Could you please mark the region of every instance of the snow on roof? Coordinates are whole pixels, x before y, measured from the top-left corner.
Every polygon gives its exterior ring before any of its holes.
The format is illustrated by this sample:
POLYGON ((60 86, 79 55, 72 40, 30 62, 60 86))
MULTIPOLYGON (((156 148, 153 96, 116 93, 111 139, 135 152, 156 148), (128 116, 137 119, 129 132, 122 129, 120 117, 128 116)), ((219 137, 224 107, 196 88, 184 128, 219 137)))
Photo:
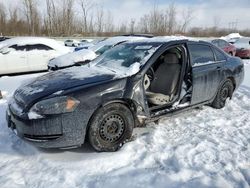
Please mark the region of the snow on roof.
POLYGON ((221 39, 225 39, 223 40, 230 41, 236 39, 242 38, 242 36, 238 33, 232 33, 226 36, 222 36, 221 39))
POLYGON ((115 36, 117 37, 112 37, 100 42, 95 45, 89 48, 92 49, 90 50, 96 51, 104 46, 116 45, 117 44, 121 42, 132 41, 130 42, 135 41, 146 39, 145 37, 141 37, 127 36, 115 36))
POLYGON ((199 40, 194 38, 183 36, 160 36, 156 37, 150 38, 145 38, 139 41, 142 42, 168 42, 173 41, 184 40, 195 41, 199 41, 199 40))
POLYGON ((71 51, 70 49, 60 44, 56 40, 47 38, 39 37, 14 37, 16 38, 9 39, 0 43, 0 48, 7 46, 14 45, 14 44, 21 45, 26 45, 39 44, 43 44, 48 46, 56 50, 63 51, 71 51))

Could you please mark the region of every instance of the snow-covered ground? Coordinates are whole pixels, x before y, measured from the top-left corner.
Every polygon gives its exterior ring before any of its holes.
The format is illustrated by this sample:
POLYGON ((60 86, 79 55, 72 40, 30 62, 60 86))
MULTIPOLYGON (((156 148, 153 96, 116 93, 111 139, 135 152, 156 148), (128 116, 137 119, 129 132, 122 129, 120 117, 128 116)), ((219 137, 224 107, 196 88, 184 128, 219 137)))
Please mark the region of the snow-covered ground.
POLYGON ((180 115, 169 118, 163 119, 157 124, 149 124, 147 128, 135 130, 135 140, 126 144, 120 151, 113 153, 97 153, 92 150, 90 146, 86 145, 81 148, 67 151, 61 150, 42 150, 34 147, 17 138, 7 127, 5 119, 5 112, 7 104, 7 99, 18 85, 27 80, 37 76, 40 74, 0 78, 0 89, 4 91, 5 98, 0 101, 0 188, 28 187, 32 188, 39 187, 119 187, 173 187, 177 188, 182 187, 220 187, 224 188, 237 187, 250 187, 250 61, 245 61, 245 79, 243 84, 235 94, 233 98, 223 110, 216 110, 206 106, 201 109, 193 110, 184 113, 180 115))

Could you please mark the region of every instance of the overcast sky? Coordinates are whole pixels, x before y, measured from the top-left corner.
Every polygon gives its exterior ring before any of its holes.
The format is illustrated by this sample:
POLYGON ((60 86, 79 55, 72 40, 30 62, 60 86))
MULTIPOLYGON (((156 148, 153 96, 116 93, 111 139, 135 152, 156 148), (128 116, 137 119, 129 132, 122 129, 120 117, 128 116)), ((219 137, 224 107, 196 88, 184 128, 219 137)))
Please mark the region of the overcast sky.
MULTIPOLYGON (((94 0, 99 3, 103 5, 104 8, 108 10, 113 14, 115 23, 119 23, 124 20, 137 19, 143 15, 151 10, 155 2, 157 2, 159 9, 164 10, 168 7, 169 4, 173 2, 176 4, 177 10, 181 13, 183 8, 191 7, 194 11, 194 18, 191 24, 193 26, 199 27, 214 26, 215 20, 217 20, 216 23, 220 23, 220 27, 225 27, 227 28, 233 25, 229 22, 236 22, 233 24, 237 24, 238 29, 243 29, 250 28, 250 0, 193 0, 136 0, 94 0)), ((14 5, 19 2, 20 5, 21 0, 0 0, 1 1, 7 4, 10 3, 14 5)), ((45 4, 45 0, 37 0, 42 10, 45 4)))

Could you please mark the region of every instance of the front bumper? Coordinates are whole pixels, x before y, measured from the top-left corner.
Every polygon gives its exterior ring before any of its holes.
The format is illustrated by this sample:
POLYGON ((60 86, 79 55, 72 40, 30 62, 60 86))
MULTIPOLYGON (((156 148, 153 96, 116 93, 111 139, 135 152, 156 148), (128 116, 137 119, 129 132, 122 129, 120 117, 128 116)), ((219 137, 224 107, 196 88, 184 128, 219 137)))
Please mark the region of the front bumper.
POLYGON ((32 120, 28 120, 22 119, 13 113, 9 108, 6 114, 6 118, 8 123, 8 127, 12 129, 19 137, 33 144, 38 147, 47 148, 65 148, 78 147, 84 143, 85 134, 85 130, 79 128, 75 122, 72 123, 72 118, 69 117, 69 114, 64 114, 55 116, 51 116, 43 119, 32 120))

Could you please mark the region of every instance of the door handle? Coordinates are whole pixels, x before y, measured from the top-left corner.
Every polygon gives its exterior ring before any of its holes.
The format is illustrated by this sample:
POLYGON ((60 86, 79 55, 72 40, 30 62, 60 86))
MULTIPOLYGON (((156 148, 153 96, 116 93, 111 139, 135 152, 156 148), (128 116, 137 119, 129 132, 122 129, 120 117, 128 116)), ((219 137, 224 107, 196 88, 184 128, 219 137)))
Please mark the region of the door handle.
POLYGON ((220 70, 221 68, 221 66, 217 66, 216 69, 216 70, 220 70))

